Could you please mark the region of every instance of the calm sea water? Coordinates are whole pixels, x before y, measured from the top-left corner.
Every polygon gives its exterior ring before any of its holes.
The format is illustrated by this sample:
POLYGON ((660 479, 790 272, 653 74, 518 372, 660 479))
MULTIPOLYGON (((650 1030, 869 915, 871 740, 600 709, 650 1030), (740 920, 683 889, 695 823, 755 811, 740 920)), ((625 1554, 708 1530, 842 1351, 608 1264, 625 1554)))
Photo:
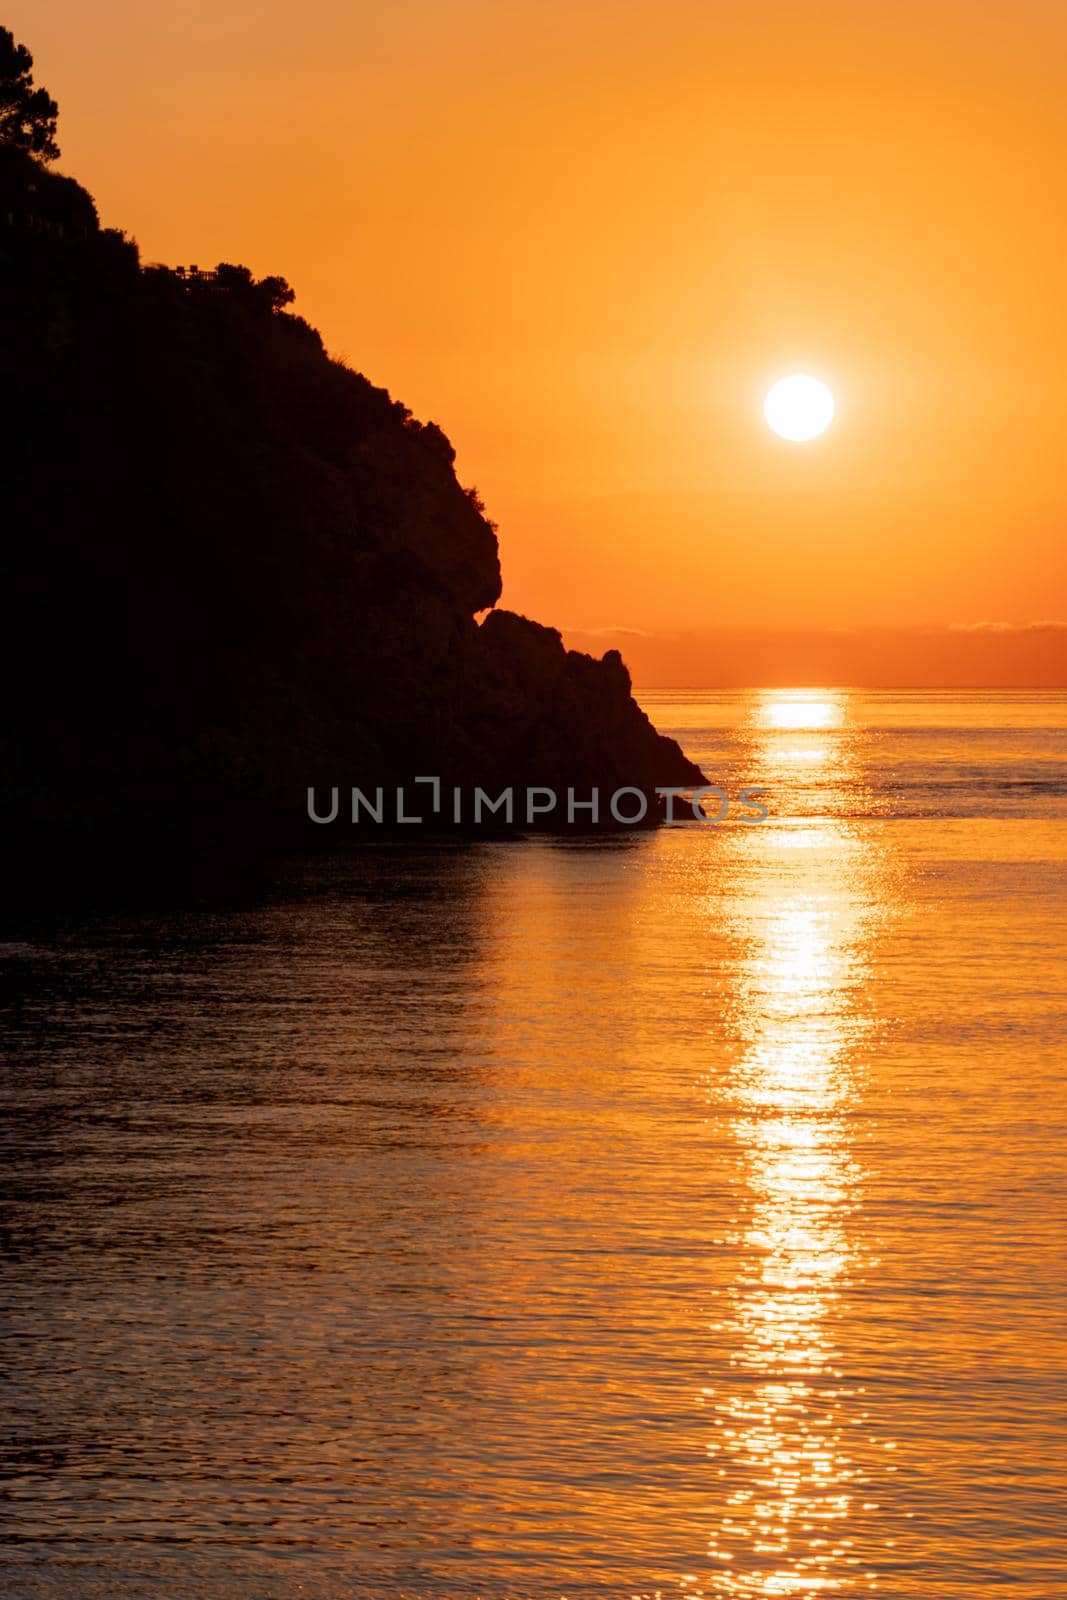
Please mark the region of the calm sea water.
POLYGON ((1067 703, 1057 695, 808 693, 645 695, 646 706, 732 794, 748 783, 766 788, 771 819, 597 841, 384 846, 278 869, 261 888, 190 908, 37 917, 2 948, 5 1010, 0 1588, 19 1596, 365 1596, 493 1600, 878 1594, 898 1600, 1048 1599, 1065 1593, 1065 1013, 1061 958, 1067 943, 1067 703))

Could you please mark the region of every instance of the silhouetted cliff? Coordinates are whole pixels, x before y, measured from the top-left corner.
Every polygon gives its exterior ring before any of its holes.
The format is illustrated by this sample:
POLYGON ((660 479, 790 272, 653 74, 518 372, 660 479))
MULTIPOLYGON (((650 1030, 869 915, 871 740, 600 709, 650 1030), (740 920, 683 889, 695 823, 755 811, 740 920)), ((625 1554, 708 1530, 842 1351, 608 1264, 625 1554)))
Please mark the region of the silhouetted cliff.
POLYGON ((456 482, 451 444, 434 423, 420 424, 384 391, 325 354, 319 334, 286 309, 293 296, 283 279, 254 280, 245 268, 221 265, 209 272, 142 266, 132 242, 99 226, 91 197, 20 149, 0 148, 0 370, 9 413, 0 448, 4 510, 2 627, 7 651, 0 768, 8 820, 303 816, 307 785, 396 783, 427 772, 461 784, 698 784, 702 777, 674 743, 658 736, 631 697, 628 673, 615 651, 601 661, 564 650, 558 634, 505 612, 474 621, 501 594, 497 538, 476 495, 456 482))

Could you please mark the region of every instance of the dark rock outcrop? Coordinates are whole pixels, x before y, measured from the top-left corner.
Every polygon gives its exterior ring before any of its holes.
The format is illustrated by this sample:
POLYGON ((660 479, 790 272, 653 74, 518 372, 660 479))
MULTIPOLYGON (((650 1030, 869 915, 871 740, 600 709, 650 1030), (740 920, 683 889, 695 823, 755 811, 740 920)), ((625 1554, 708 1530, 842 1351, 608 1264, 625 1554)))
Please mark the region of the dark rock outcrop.
POLYGON ((451 445, 435 423, 420 424, 384 391, 326 355, 316 331, 287 310, 289 286, 225 264, 209 272, 142 266, 130 240, 98 226, 91 197, 19 151, 3 150, 0 165, 0 377, 9 412, 0 444, 0 491, 4 503, 0 619, 6 651, 0 765, 7 825, 44 820, 302 819, 308 784, 389 784, 430 772, 458 784, 689 785, 702 778, 675 743, 658 735, 631 697, 628 672, 614 650, 599 661, 564 649, 558 633, 500 610, 475 621, 501 594, 497 538, 476 494, 456 482, 451 445))

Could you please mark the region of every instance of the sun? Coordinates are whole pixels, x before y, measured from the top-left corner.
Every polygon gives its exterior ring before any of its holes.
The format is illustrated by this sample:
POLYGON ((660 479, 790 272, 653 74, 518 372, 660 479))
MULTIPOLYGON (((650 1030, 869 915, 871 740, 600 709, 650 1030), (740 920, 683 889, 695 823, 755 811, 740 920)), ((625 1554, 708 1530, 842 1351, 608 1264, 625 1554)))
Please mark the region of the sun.
POLYGON ((795 442, 806 442, 822 434, 832 421, 834 414, 834 397, 828 386, 820 380, 804 374, 795 374, 777 381, 768 392, 764 402, 764 415, 770 428, 782 438, 795 442))

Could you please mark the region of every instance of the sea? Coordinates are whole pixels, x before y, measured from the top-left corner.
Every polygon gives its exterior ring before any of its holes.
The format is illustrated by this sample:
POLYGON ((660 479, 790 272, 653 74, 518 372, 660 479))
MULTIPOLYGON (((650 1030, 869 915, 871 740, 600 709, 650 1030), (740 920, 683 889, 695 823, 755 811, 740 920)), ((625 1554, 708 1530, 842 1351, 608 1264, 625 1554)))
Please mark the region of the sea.
POLYGON ((856 691, 643 692, 641 702, 727 796, 723 818, 602 836, 350 843, 190 897, 117 896, 108 904, 29 908, 3 920, 0 1235, 0 1589, 6 1597, 464 1600, 552 1600, 881 1595, 886 1600, 1052 1600, 1067 1593, 1067 1001, 1067 698, 1054 692, 856 691), (737 801, 759 788, 767 816, 737 801))

